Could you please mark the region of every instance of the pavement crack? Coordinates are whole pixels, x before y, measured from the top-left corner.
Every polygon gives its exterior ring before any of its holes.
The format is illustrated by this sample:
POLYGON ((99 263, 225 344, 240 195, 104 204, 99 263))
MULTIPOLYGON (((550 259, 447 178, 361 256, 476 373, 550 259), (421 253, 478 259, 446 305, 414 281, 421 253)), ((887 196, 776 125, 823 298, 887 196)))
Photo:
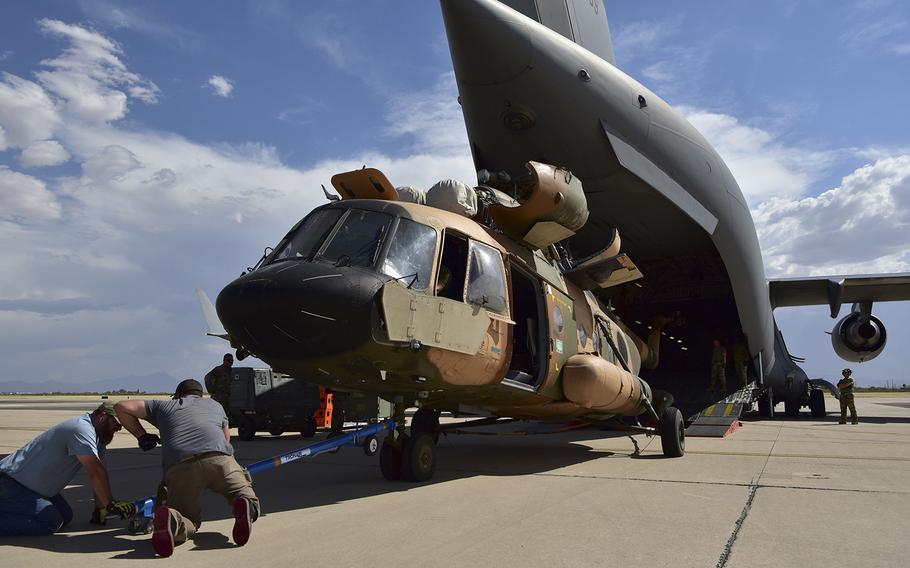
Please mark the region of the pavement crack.
POLYGON ((726 543, 719 559, 715 568, 725 568, 734 544, 743 525, 751 509, 758 487, 757 485, 752 485, 745 505, 742 510, 735 524, 732 532, 726 543))

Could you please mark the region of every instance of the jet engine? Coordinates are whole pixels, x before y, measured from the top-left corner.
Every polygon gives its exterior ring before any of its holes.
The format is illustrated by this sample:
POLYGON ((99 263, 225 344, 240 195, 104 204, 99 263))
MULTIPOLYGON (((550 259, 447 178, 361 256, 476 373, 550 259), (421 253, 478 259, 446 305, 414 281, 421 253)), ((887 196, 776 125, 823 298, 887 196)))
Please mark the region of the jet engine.
POLYGON ((863 362, 872 360, 880 354, 885 347, 887 335, 885 327, 880 319, 872 315, 866 315, 855 311, 842 319, 837 323, 831 333, 833 347, 838 356, 847 361, 854 362, 863 362))

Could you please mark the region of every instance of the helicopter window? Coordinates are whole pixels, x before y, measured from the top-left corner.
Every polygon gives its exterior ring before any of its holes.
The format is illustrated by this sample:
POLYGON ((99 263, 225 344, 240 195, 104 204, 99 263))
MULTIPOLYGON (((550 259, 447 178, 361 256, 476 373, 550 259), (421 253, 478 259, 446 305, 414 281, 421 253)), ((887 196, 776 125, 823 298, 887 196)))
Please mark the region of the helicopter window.
POLYGON ((467 241, 463 238, 446 232, 444 236, 444 242, 441 260, 436 282, 435 291, 436 296, 443 297, 462 302, 464 301, 464 294, 468 249, 467 241))
POLYGON ((341 209, 327 209, 315 212, 304 219, 302 223, 298 223, 299 228, 292 229, 279 245, 275 254, 267 262, 273 262, 288 259, 312 258, 336 223, 343 212, 341 209))
POLYGON ((378 212, 354 209, 350 209, 321 254, 321 258, 331 261, 340 266, 374 267, 380 248, 381 241, 388 230, 392 220, 391 216, 378 212))
POLYGON ((437 235, 435 230, 431 227, 402 218, 392 238, 388 252, 382 266, 382 272, 392 277, 407 282, 411 288, 422 290, 426 289, 430 281, 430 277, 436 250, 437 235))
POLYGON ((471 246, 470 266, 466 299, 468 303, 482 306, 486 309, 501 314, 508 314, 508 308, 504 272, 501 254, 494 248, 472 241, 471 246))

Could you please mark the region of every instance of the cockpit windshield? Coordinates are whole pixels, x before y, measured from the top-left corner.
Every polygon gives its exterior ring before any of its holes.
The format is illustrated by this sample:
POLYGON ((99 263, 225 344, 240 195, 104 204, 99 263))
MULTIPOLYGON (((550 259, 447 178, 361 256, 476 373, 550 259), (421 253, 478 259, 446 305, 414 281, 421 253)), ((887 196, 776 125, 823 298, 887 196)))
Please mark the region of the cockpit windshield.
POLYGON ((434 228, 401 217, 384 259, 379 259, 385 242, 396 218, 386 213, 357 209, 328 208, 313 213, 288 234, 266 262, 270 263, 285 260, 325 260, 341 266, 354 266, 368 268, 378 267, 379 271, 393 278, 401 280, 414 289, 425 290, 429 285, 436 253, 437 233, 434 228))
POLYGON ((355 209, 350 209, 348 214, 343 220, 341 224, 320 256, 341 266, 374 267, 380 250, 380 245, 391 224, 393 217, 384 213, 355 209))
POLYGON ((381 269, 383 273, 407 283, 411 288, 425 290, 428 286, 436 250, 437 235, 435 230, 431 227, 402 218, 396 231, 381 269))
POLYGON ((327 209, 315 212, 306 218, 301 225, 286 238, 283 244, 279 244, 276 251, 268 261, 268 263, 286 259, 312 259, 344 211, 340 209, 327 209))

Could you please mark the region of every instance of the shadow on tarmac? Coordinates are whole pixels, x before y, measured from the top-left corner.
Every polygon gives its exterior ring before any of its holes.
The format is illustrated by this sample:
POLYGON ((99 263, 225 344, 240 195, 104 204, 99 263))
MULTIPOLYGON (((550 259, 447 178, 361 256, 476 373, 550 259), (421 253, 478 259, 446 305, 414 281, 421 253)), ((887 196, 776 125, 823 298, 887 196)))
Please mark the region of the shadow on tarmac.
MULTIPOLYGON (((598 459, 639 457, 647 459, 663 459, 662 455, 634 456, 631 441, 628 452, 597 451, 576 442, 626 436, 620 433, 588 428, 540 436, 443 435, 438 444, 438 467, 432 480, 422 483, 385 481, 380 471, 378 456, 367 457, 360 448, 344 447, 337 455, 325 454, 258 474, 253 479, 253 486, 261 502, 264 515, 324 506, 390 493, 405 493, 414 488, 478 476, 506 476, 544 473, 598 459)), ((154 557, 149 535, 129 535, 125 521, 113 519, 104 528, 88 524, 93 505, 87 475, 82 470, 63 494, 74 510, 74 521, 55 535, 39 537, 9 537, 0 539, 0 544, 51 551, 63 554, 108 553, 119 559, 146 559, 154 557)), ((146 453, 134 448, 111 448, 106 456, 113 492, 117 498, 133 500, 153 495, 160 477, 160 448, 146 453)), ((249 442, 232 439, 236 458, 243 465, 303 447, 323 438, 323 433, 306 440, 296 436, 260 436, 249 442)), ((206 522, 231 518, 232 514, 224 499, 207 491, 202 497, 203 523, 193 541, 179 548, 191 550, 205 550, 235 547, 227 535, 206 530, 206 522)))

